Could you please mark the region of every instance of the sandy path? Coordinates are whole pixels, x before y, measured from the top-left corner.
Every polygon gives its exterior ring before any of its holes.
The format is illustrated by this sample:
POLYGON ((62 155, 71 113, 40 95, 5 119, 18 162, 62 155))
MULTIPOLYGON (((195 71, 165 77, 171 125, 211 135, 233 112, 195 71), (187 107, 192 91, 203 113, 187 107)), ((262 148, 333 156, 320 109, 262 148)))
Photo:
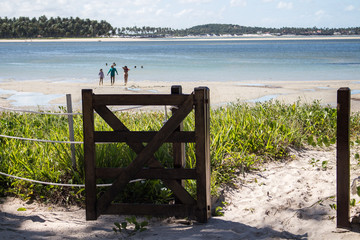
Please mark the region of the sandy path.
MULTIPOLYGON (((329 205, 336 203, 333 197, 336 193, 335 174, 335 151, 333 149, 328 151, 316 150, 308 150, 294 153, 294 160, 288 162, 264 164, 259 170, 239 177, 236 182, 236 187, 225 190, 225 200, 227 204, 224 217, 214 217, 206 224, 190 223, 184 220, 154 218, 150 220, 148 230, 138 233, 131 237, 127 234, 113 233, 114 222, 120 222, 124 220, 124 216, 102 216, 96 221, 85 221, 85 213, 83 209, 73 207, 68 209, 57 207, 42 206, 35 203, 28 204, 16 199, 9 198, 3 199, 0 208, 0 239, 120 239, 125 237, 129 239, 230 239, 360 239, 360 229, 356 228, 351 231, 336 228, 336 213, 329 205), (322 161, 328 161, 326 168, 322 167, 322 161), (26 208, 26 211, 16 211, 21 207, 26 208)), ((360 176, 360 167, 355 159, 352 159, 352 180, 360 176)), ((351 208, 351 216, 360 215, 360 203, 351 208)), ((350 196, 359 202, 360 198, 354 194, 350 196)), ((142 221, 143 217, 137 220, 142 221)))

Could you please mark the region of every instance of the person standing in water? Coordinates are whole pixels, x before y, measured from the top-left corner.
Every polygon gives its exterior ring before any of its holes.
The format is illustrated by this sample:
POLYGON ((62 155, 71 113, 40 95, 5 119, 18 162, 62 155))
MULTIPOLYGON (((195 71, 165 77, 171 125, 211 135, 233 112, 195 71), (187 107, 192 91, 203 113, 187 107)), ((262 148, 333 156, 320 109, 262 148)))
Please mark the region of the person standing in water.
POLYGON ((108 76, 110 72, 111 82, 111 86, 113 86, 115 82, 115 72, 118 76, 118 73, 115 67, 113 66, 115 65, 111 65, 111 67, 107 74, 108 76))
POLYGON ((123 67, 124 73, 124 79, 125 87, 127 85, 128 77, 128 72, 130 69, 126 66, 123 67))
POLYGON ((99 75, 100 80, 99 81, 99 85, 103 85, 104 74, 102 69, 100 69, 100 71, 98 75, 99 75))

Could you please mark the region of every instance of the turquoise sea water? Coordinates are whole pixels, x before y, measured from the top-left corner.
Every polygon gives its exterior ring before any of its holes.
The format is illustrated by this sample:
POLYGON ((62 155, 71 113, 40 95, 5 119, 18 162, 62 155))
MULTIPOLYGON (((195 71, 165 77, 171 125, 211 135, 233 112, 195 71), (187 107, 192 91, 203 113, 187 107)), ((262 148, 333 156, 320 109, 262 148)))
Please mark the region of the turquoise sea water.
POLYGON ((131 69, 129 73, 129 81, 153 80, 174 82, 181 81, 217 81, 288 80, 360 80, 360 40, 347 39, 343 40, 327 40, 261 40, 223 41, 219 40, 207 41, 178 41, 174 40, 164 41, 130 42, 44 42, 0 43, 0 81, 9 80, 48 80, 53 81, 94 82, 98 81, 98 72, 101 67, 106 74, 111 64, 115 61, 120 75, 121 66, 127 65, 131 69))

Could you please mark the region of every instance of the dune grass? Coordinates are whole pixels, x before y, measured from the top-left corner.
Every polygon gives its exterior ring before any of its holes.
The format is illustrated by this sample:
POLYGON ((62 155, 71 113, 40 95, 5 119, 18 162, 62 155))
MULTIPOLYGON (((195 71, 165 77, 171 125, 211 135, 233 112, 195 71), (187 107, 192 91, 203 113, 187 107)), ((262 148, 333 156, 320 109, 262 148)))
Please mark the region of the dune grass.
MULTIPOLYGON (((336 109, 322 105, 316 101, 310 104, 304 104, 299 101, 290 105, 277 102, 271 102, 259 103, 251 106, 243 103, 235 103, 211 110, 211 136, 210 140, 211 166, 211 186, 212 194, 216 195, 220 186, 231 183, 234 178, 240 173, 257 167, 262 163, 268 161, 277 161, 289 158, 289 148, 301 148, 308 145, 324 147, 335 143, 336 131, 336 109)), ((73 170, 70 155, 70 144, 31 142, 4 138, 0 138, 0 171, 6 173, 26 178, 49 182, 84 184, 83 151, 82 145, 76 145, 77 168, 73 170)), ((50 115, 22 114, 2 111, 0 119, 1 125, 0 134, 30 138, 68 141, 68 132, 67 117, 50 115)), ((52 202, 71 204, 84 204, 84 189, 73 187, 58 187, 31 183, 6 177, 0 176, 0 195, 16 195, 24 199, 34 199, 52 202)), ((117 201, 128 202, 168 203, 174 199, 170 190, 165 187, 160 180, 149 180, 129 184, 120 196, 117 201)), ((137 155, 124 143, 115 144, 100 144, 96 145, 97 166, 108 167, 118 167, 127 166, 137 155)), ((160 129, 165 118, 164 112, 122 112, 117 115, 131 131, 152 131, 160 129)), ((166 167, 172 167, 171 144, 164 144, 154 155, 166 167)), ((354 144, 360 143, 357 132, 360 128, 360 115, 356 113, 351 116, 352 139, 354 144)), ((195 162, 194 144, 186 144, 186 167, 195 167, 195 162)), ((82 124, 82 116, 74 116, 75 141, 83 141, 82 124)), ((95 130, 111 130, 107 124, 99 117, 95 117, 95 130)), ((184 121, 184 130, 194 130, 194 115, 190 114, 184 121)), ((185 187, 192 194, 196 193, 195 182, 188 180, 185 187)), ((107 183, 100 179, 97 183, 107 183)))

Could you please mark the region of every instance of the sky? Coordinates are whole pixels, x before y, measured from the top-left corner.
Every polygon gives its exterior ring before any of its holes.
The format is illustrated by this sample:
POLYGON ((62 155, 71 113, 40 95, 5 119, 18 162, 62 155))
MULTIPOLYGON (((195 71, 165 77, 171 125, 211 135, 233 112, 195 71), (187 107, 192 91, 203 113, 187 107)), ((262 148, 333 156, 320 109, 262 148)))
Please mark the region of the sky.
POLYGON ((0 17, 6 17, 10 18, 24 16, 32 18, 44 15, 48 17, 76 17, 95 20, 105 20, 115 27, 130 27, 134 26, 167 27, 175 29, 183 29, 198 25, 211 23, 234 24, 243 26, 272 27, 278 28, 285 27, 312 27, 327 28, 360 27, 360 0, 114 0, 110 1, 94 0, 0 0, 0 17))

